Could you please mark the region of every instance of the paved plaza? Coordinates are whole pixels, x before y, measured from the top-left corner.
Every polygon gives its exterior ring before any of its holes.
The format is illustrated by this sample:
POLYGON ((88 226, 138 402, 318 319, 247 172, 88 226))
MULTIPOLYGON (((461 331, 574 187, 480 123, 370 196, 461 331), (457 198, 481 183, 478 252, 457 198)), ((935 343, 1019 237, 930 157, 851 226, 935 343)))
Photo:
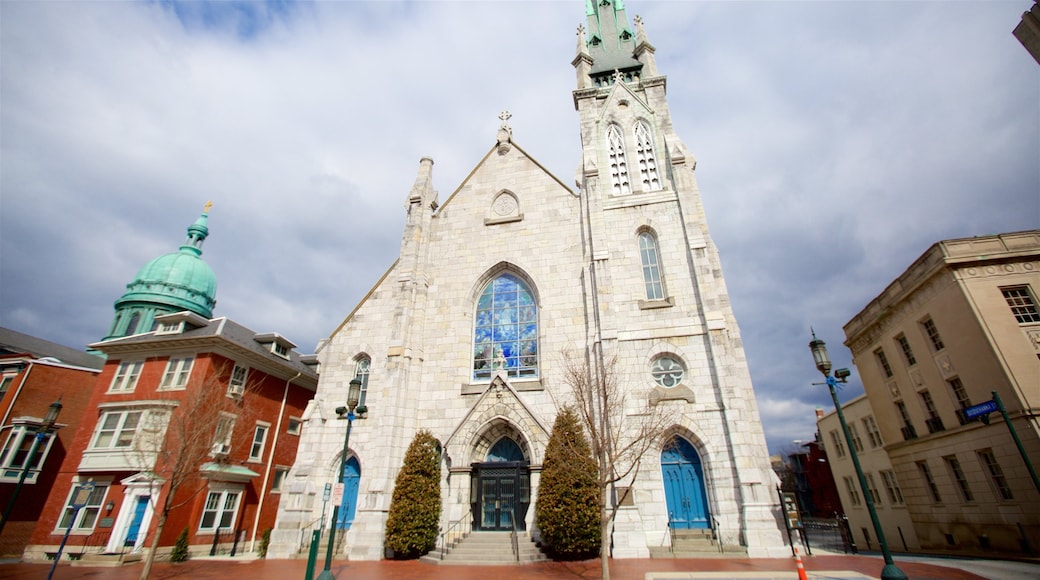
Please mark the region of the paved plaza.
MULTIPOLYGON (((590 579, 599 578, 599 561, 586 561, 570 563, 550 562, 518 566, 440 566, 417 561, 394 561, 364 562, 336 561, 331 569, 340 580, 506 580, 590 579)), ((701 559, 627 559, 611 561, 612 578, 619 580, 752 580, 797 580, 794 559, 705 558, 701 559)), ((151 578, 193 580, 242 578, 252 580, 304 580, 306 564, 304 560, 241 560, 199 558, 180 564, 156 563, 151 578)), ((1032 564, 986 560, 930 559, 907 557, 896 562, 911 580, 1003 580, 1013 578, 1040 578, 1040 564, 1032 564), (973 573, 969 569, 987 570, 984 576, 973 573)), ((875 556, 817 555, 803 559, 809 580, 858 580, 879 578, 882 561, 875 556)), ((52 576, 58 580, 86 579, 99 580, 137 580, 141 570, 140 564, 114 568, 72 566, 63 562, 52 576)), ((0 579, 39 580, 47 577, 50 564, 0 563, 0 579)))

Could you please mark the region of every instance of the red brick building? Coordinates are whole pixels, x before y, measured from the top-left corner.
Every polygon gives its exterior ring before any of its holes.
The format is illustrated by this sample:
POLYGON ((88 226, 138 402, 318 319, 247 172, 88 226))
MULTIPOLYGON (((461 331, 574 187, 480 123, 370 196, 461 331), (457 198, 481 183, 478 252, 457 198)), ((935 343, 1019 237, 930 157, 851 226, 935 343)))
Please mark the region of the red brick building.
POLYGON ((82 415, 87 406, 99 372, 104 362, 103 358, 4 328, 0 328, 0 456, 0 510, 11 509, 0 533, 0 557, 20 556, 28 542, 51 488, 55 482, 82 415), (62 407, 52 434, 44 433, 33 450, 33 445, 49 407, 59 400, 62 407), (22 486, 17 488, 23 472, 25 476, 22 486))
POLYGON ((220 552, 254 550, 264 531, 274 526, 282 481, 296 455, 301 417, 317 386, 316 357, 297 354, 294 344, 276 333, 258 334, 226 318, 210 319, 188 311, 155 316, 153 331, 113 338, 89 345, 108 356, 95 385, 83 420, 67 448, 58 480, 43 509, 24 558, 37 561, 52 558, 67 528, 72 527, 63 558, 106 558, 119 561, 136 560, 152 546, 164 510, 168 516, 156 544, 159 557, 167 554, 185 528, 193 553, 208 552, 215 544, 220 552), (95 486, 86 506, 76 512, 68 506, 76 484, 90 480, 95 486))

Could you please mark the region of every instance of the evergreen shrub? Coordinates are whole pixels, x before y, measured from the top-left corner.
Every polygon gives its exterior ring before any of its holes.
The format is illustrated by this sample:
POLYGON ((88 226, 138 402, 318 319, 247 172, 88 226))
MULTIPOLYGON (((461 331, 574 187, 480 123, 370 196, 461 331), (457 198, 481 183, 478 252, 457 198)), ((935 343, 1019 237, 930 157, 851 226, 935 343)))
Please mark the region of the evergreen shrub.
POLYGON ((189 559, 188 528, 184 528, 177 538, 170 554, 170 562, 183 562, 189 559))
POLYGON ((598 483, 597 470, 590 446, 573 408, 566 407, 557 415, 546 450, 536 503, 536 518, 544 549, 555 559, 565 560, 586 559, 598 555, 601 545, 600 510, 599 502, 601 493, 598 483))
POLYGON ((441 507, 440 478, 440 445, 428 430, 422 430, 417 433, 408 448, 400 471, 396 479, 387 520, 385 544, 388 549, 392 550, 396 559, 414 559, 430 551, 436 545, 441 507))

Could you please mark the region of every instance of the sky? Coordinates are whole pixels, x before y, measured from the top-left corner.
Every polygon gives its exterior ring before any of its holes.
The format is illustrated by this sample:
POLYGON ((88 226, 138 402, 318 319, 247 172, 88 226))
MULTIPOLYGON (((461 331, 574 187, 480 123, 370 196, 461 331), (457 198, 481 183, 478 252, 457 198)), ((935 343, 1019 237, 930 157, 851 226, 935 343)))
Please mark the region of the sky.
MULTIPOLYGON (((203 256, 219 278, 215 316, 227 316, 259 332, 280 332, 308 353, 335 329, 398 255, 406 197, 422 156, 434 158, 433 183, 445 200, 493 145, 501 111, 510 110, 514 141, 568 185, 579 165, 578 117, 573 107, 575 34, 585 15, 582 0, 506 2, 32 2, 0 1, 0 326, 80 348, 106 335, 116 300, 146 261, 176 249, 208 200, 213 202, 203 256)), ((937 240, 1040 228, 1040 67, 1010 33, 1032 1, 627 1, 628 16, 641 15, 666 84, 675 131, 698 160, 696 176, 742 335, 770 451, 783 451, 814 436, 816 407, 834 410, 807 348, 811 327, 827 343, 836 367, 853 367, 841 327, 937 240)), ((843 402, 863 393, 856 372, 840 394, 843 402)))

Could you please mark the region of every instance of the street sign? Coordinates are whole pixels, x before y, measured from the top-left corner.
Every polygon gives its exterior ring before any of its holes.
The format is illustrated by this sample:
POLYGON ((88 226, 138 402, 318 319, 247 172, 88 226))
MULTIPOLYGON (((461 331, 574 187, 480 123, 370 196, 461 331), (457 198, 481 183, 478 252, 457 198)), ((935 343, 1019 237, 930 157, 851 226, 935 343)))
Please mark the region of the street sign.
POLYGON ((964 410, 965 417, 970 420, 983 415, 987 415, 998 410, 998 407, 995 401, 991 400, 979 404, 968 407, 964 410))
POLYGON ((323 497, 323 501, 325 502, 329 501, 330 497, 331 497, 332 485, 331 483, 326 483, 324 488, 323 497))
POLYGON ((795 493, 782 493, 783 506, 790 528, 795 529, 800 529, 802 526, 795 496, 795 493))
POLYGON ((342 500, 344 489, 344 485, 341 481, 333 486, 333 506, 339 506, 342 504, 342 500))

